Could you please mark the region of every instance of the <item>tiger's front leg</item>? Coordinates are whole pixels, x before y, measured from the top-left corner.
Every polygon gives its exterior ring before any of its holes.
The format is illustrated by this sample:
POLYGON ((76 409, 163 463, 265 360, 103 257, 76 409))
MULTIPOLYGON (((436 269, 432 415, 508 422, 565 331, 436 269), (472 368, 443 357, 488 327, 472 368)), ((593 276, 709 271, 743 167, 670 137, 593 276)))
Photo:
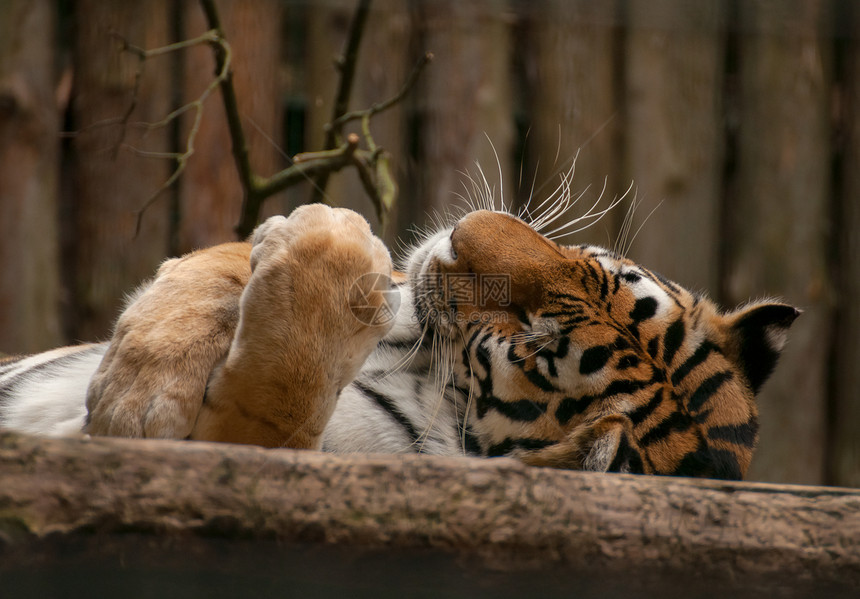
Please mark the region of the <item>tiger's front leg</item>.
POLYGON ((191 437, 197 439, 255 444, 271 447, 319 448, 322 433, 334 409, 340 391, 353 380, 366 358, 390 327, 393 319, 377 317, 397 307, 390 305, 391 258, 381 241, 373 236, 366 221, 352 211, 313 204, 295 210, 289 218, 274 217, 259 227, 254 235, 251 262, 252 274, 240 300, 239 324, 226 359, 214 372, 191 437))
POLYGON ((620 472, 640 474, 651 474, 654 470, 635 440, 632 423, 628 417, 616 414, 602 417, 592 422, 582 424, 571 431, 558 443, 536 450, 517 450, 510 455, 531 466, 603 472, 620 472))

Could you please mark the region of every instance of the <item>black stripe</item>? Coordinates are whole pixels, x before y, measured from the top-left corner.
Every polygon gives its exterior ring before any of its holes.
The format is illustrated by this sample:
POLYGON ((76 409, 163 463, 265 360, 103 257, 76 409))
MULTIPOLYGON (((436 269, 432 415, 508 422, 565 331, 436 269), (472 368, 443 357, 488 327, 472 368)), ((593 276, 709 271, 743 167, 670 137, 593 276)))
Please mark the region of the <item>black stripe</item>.
POLYGON ((689 357, 672 375, 672 383, 675 387, 682 380, 696 367, 705 361, 705 360, 712 352, 719 351, 718 346, 707 340, 700 344, 692 356, 689 357))
POLYGON ((464 431, 457 426, 457 432, 458 438, 464 438, 465 452, 469 455, 482 455, 482 450, 478 440, 477 436, 471 426, 467 426, 464 431))
POLYGON ((655 298, 650 296, 647 296, 636 300, 633 310, 631 311, 629 315, 632 321, 636 323, 652 318, 656 313, 659 304, 655 298))
POLYGON ((591 322, 592 318, 588 316, 582 315, 576 315, 568 317, 564 315, 559 315, 560 318, 564 318, 564 324, 567 326, 574 327, 583 323, 591 322))
POLYGON ((564 359, 568 355, 570 346, 570 339, 567 337, 563 337, 558 340, 556 348, 553 354, 555 358, 560 359, 564 359))
POLYGON ((608 472, 621 472, 626 464, 629 473, 640 474, 644 473, 644 468, 640 453, 634 449, 630 444, 626 433, 622 433, 619 442, 614 459, 607 469, 608 472))
POLYGON ((605 399, 620 394, 632 394, 652 384, 652 381, 645 382, 623 379, 612 382, 602 393, 595 395, 585 395, 578 397, 567 397, 562 400, 555 412, 555 416, 561 425, 565 425, 575 416, 584 413, 594 401, 605 399))
POLYGON ((663 398, 663 388, 659 388, 649 401, 627 415, 633 424, 635 426, 639 425, 653 413, 661 403, 663 398))
POLYGON ((637 355, 633 354, 628 354, 621 357, 618 362, 616 366, 616 370, 622 370, 626 369, 635 368, 641 363, 641 359, 637 355))
POLYGON ((549 392, 556 390, 556 387, 545 377, 536 370, 534 369, 524 370, 524 372, 529 381, 541 390, 549 392))
POLYGON ((729 480, 741 480, 742 474, 735 455, 728 451, 708 447, 701 444, 698 450, 686 455, 672 474, 678 476, 708 477, 729 480))
POLYGON ((605 271, 601 271, 601 283, 600 296, 601 300, 605 299, 609 293, 608 282, 608 275, 605 271))
POLYGON ((380 393, 363 383, 355 380, 354 384, 365 396, 373 400, 400 425, 402 426, 406 433, 413 443, 417 443, 419 439, 419 435, 414 425, 396 406, 394 400, 380 393))
POLYGON ((740 480, 743 476, 737 461, 737 457, 729 451, 711 448, 708 452, 711 454, 712 470, 708 475, 714 478, 729 480, 740 480))
POLYGON ((491 357, 488 350, 484 344, 491 335, 488 334, 478 342, 474 349, 476 359, 480 365, 484 368, 485 372, 489 376, 491 372, 491 357))
POLYGON ((664 439, 669 436, 672 432, 679 431, 685 431, 690 427, 691 421, 689 417, 675 410, 668 418, 663 420, 642 437, 639 440, 641 446, 647 446, 664 439))
POLYGON ((689 411, 694 413, 699 411, 702 407, 724 384, 732 379, 733 375, 731 371, 722 371, 711 376, 701 383, 697 389, 692 393, 687 403, 687 407, 689 411))
POLYGON ((485 454, 489 457, 497 457, 506 455, 515 449, 534 450, 542 449, 555 443, 554 441, 531 438, 522 438, 516 439, 506 438, 500 443, 490 446, 485 454))
POLYGON ((470 350, 481 333, 481 329, 476 329, 470 336, 466 344, 466 348, 470 350))
POLYGON ((631 348, 631 343, 621 336, 618 336, 615 340, 613 344, 613 348, 617 350, 622 350, 626 349, 631 348))
POLYGON ((577 304, 585 305, 586 306, 590 305, 585 299, 580 296, 573 295, 564 293, 555 293, 551 296, 553 300, 562 300, 577 304))
POLYGON ((652 359, 656 359, 657 354, 659 349, 659 337, 653 337, 648 343, 647 347, 647 351, 649 355, 652 359))
POLYGON ((543 359, 546 363, 546 369, 549 376, 554 379, 559 377, 555 361, 557 356, 550 351, 544 350, 537 355, 535 359, 543 359))
POLYGON ((563 399, 556 410, 555 416, 561 425, 565 425, 576 415, 582 414, 593 402, 597 396, 585 395, 579 398, 569 397, 563 399))
POLYGON ((664 338, 663 361, 666 367, 670 366, 685 337, 686 332, 683 319, 679 318, 667 328, 664 338))
POLYGON ((509 309, 513 310, 516 316, 520 323, 527 327, 531 327, 531 321, 529 317, 527 312, 522 308, 516 305, 509 308, 509 309))
POLYGON ((594 346, 584 350, 580 359, 579 371, 581 375, 590 375, 604 368, 612 355, 612 351, 610 347, 606 346, 594 346))
POLYGON ((621 394, 632 394, 646 387, 655 381, 641 381, 629 379, 621 379, 612 382, 600 395, 600 397, 609 397, 621 394))
POLYGON ((518 356, 516 352, 519 347, 520 349, 521 344, 512 343, 508 345, 507 358, 508 362, 513 363, 525 362, 526 357, 522 357, 518 356))
POLYGON ((676 284, 659 273, 652 270, 642 268, 643 273, 654 281, 661 284, 675 295, 679 294, 681 290, 676 284))
POLYGON ((745 424, 716 426, 711 428, 707 431, 708 438, 715 440, 721 440, 730 442, 750 448, 754 448, 756 443, 758 430, 758 423, 753 419, 745 424))
POLYGON ((482 396, 477 398, 477 406, 479 418, 483 418, 488 410, 493 410, 510 419, 519 422, 532 422, 536 420, 546 412, 548 407, 547 403, 524 399, 508 402, 494 396, 482 396))

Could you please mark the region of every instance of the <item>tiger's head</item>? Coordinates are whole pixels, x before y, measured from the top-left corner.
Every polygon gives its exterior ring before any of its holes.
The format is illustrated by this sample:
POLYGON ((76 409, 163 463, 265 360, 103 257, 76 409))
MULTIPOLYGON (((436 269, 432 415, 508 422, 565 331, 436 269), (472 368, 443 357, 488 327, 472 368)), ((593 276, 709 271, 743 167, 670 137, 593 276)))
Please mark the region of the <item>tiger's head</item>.
POLYGON ((466 422, 483 455, 514 455, 529 464, 576 469, 741 479, 749 466, 759 433, 755 396, 776 365, 788 329, 800 311, 780 302, 754 303, 729 313, 722 313, 714 303, 613 252, 594 246, 560 246, 521 220, 506 213, 478 209, 426 240, 411 256, 406 268, 414 294, 414 308, 421 324, 453 349, 453 382, 470 399, 466 422))

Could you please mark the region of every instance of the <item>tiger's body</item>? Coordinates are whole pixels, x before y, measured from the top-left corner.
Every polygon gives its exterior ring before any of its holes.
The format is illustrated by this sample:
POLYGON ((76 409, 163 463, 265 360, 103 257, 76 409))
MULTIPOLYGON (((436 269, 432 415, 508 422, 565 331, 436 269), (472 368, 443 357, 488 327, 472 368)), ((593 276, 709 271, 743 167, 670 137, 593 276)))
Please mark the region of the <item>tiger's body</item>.
POLYGON ((741 478, 748 468, 757 437, 756 394, 773 369, 797 310, 779 302, 761 302, 723 315, 713 303, 608 250, 590 246, 560 247, 518 217, 479 209, 430 236, 406 256, 402 277, 392 273, 387 251, 355 213, 313 205, 261 225, 251 244, 228 244, 165 263, 152 285, 137 294, 118 322, 111 343, 64 349, 0 364, 0 426, 38 434, 88 433, 143 437, 191 438, 350 452, 510 455, 532 465, 605 471, 741 478), (356 291, 356 282, 369 272, 395 277, 395 294, 376 280, 356 291), (392 319, 376 318, 384 307, 396 309, 392 319))

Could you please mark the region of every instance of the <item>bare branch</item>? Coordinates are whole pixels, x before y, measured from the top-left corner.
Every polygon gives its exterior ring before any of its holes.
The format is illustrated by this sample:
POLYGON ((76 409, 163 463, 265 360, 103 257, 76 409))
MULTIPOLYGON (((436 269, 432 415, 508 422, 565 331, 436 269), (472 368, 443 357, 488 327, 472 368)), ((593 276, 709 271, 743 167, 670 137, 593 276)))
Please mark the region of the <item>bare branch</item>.
POLYGON ((340 130, 347 123, 354 120, 369 118, 390 108, 402 100, 408 92, 412 89, 421 73, 428 63, 432 61, 434 56, 430 51, 419 59, 399 92, 394 96, 383 102, 375 104, 367 109, 347 112, 325 126, 327 130, 340 130))
POLYGON ((164 182, 160 188, 153 193, 135 213, 136 217, 135 238, 139 233, 141 228, 143 216, 148 208, 157 200, 160 195, 174 184, 185 170, 188 161, 194 152, 194 143, 201 124, 203 111, 202 100, 198 99, 197 104, 197 109, 195 113, 195 118, 187 138, 185 152, 175 157, 177 165, 170 177, 164 182))
POLYGON ((195 46, 219 41, 219 36, 217 30, 212 29, 195 38, 180 41, 172 44, 152 49, 144 49, 130 43, 119 35, 114 33, 123 45, 123 50, 136 55, 142 60, 163 55, 195 46))
MULTIPOLYGON (((340 116, 347 112, 349 99, 353 83, 360 45, 370 8, 371 0, 360 0, 351 24, 347 43, 344 54, 338 62, 341 77, 333 109, 332 122, 336 121, 340 116)), ((311 198, 311 203, 324 201, 329 174, 321 173, 314 181, 311 198)), ((341 133, 341 128, 326 128, 326 136, 324 142, 324 150, 329 150, 335 148, 341 133)))
MULTIPOLYGON (((243 191, 243 199, 241 211, 241 219, 236 229, 240 237, 246 237, 240 230, 246 218, 246 213, 254 212, 253 206, 258 205, 263 200, 257 198, 256 183, 256 177, 251 168, 247 143, 242 126, 235 89, 232 82, 232 73, 229 66, 229 55, 221 43, 212 43, 216 66, 216 73, 224 72, 224 76, 219 82, 230 135, 232 142, 232 152, 243 191)), ((224 36, 220 18, 214 0, 200 0, 209 27, 218 33, 219 40, 223 40, 224 36)), ((249 214, 248 218, 253 216, 255 224, 258 217, 259 207, 254 214, 249 214)))
MULTIPOLYGON (((432 58, 432 54, 426 54, 418 63, 399 92, 391 98, 361 111, 347 112, 347 105, 354 77, 359 45, 370 7, 370 0, 360 0, 352 25, 344 57, 340 62, 341 78, 332 123, 326 127, 327 141, 323 151, 302 154, 295 157, 293 165, 268 178, 259 177, 252 170, 236 94, 232 80, 231 49, 225 38, 214 0, 199 0, 210 30, 198 37, 151 50, 142 49, 121 39, 124 49, 138 56, 142 64, 145 59, 205 43, 211 46, 215 59, 215 78, 197 99, 176 109, 157 122, 134 124, 151 129, 165 126, 187 112, 194 110, 194 121, 187 138, 184 152, 168 153, 148 152, 131 147, 139 156, 175 159, 176 168, 168 179, 137 211, 136 231, 140 230, 142 216, 160 195, 178 180, 195 149, 194 144, 203 114, 203 104, 216 89, 220 89, 232 145, 232 151, 243 193, 240 221, 234 228, 240 238, 246 238, 257 224, 263 201, 270 196, 304 180, 317 180, 318 199, 324 198, 324 187, 328 176, 348 166, 355 166, 382 224, 396 197, 397 189, 386 152, 376 146, 370 131, 370 118, 399 102, 411 89, 423 69, 432 58), (343 124, 361 118, 363 137, 368 150, 359 150, 360 137, 353 133, 339 146, 343 124)), ((124 117, 116 121, 125 126, 134 108, 137 92, 136 83, 133 104, 124 117)))
MULTIPOLYGON (((153 49, 144 49, 131 43, 117 32, 111 34, 120 42, 123 51, 129 52, 138 58, 138 63, 135 73, 131 101, 124 115, 118 120, 121 126, 120 137, 114 149, 114 156, 124 144, 128 122, 137 105, 139 90, 144 68, 144 64, 147 59, 163 55, 205 43, 216 41, 216 32, 210 30, 196 38, 182 41, 153 49)), ((173 112, 160 122, 146 126, 151 129, 164 126, 185 111, 181 109, 173 112)), ((206 96, 210 93, 207 89, 206 96)))
POLYGON ((185 170, 187 162, 194 153, 194 143, 199 130, 202 119, 204 103, 213 92, 229 77, 232 60, 232 51, 226 39, 221 36, 216 29, 212 29, 197 38, 151 50, 144 50, 130 45, 126 46, 140 56, 142 61, 151 56, 157 56, 167 52, 185 48, 203 43, 207 43, 215 45, 219 48, 222 59, 216 71, 216 76, 204 90, 197 99, 176 109, 170 113, 162 120, 154 123, 139 123, 139 125, 152 129, 165 126, 186 112, 194 109, 195 113, 193 124, 187 136, 185 151, 180 154, 175 155, 176 167, 170 176, 144 203, 136 212, 135 237, 139 234, 143 217, 146 211, 158 198, 164 192, 174 184, 185 170))
MULTIPOLYGON (((262 199, 322 172, 336 172, 347 166, 354 164, 354 155, 359 152, 358 147, 360 139, 357 134, 350 134, 344 144, 333 150, 306 153, 297 155, 292 166, 277 173, 270 178, 257 180, 257 193, 262 199)), ((251 229, 243 229, 249 233, 251 229)), ((254 224, 247 223, 253 228, 254 224)))

